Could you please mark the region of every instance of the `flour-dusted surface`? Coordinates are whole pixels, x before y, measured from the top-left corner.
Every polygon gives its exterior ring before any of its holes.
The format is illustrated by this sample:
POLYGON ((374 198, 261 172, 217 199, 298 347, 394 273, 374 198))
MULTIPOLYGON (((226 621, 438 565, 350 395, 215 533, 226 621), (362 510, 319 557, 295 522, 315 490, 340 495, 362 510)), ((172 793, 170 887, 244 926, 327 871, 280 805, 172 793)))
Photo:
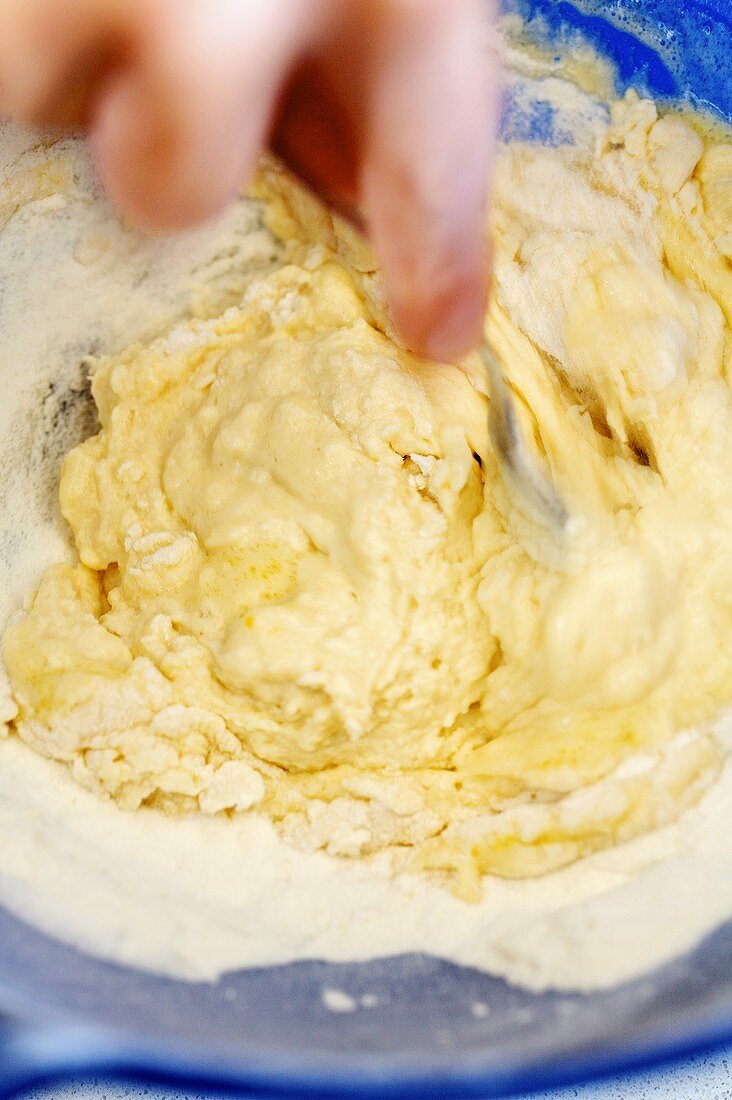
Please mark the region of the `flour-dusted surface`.
MULTIPOLYGON (((263 817, 168 819, 148 809, 131 816, 76 786, 63 770, 12 739, 0 742, 0 902, 49 932, 101 955, 157 971, 207 979, 231 968, 312 957, 346 960, 420 950, 479 967, 534 988, 589 988, 616 983, 680 954, 732 913, 732 869, 729 847, 732 776, 729 765, 708 795, 676 823, 536 881, 515 883, 487 876, 480 905, 468 905, 452 896, 439 876, 391 876, 388 855, 355 862, 292 849, 263 817), (658 923, 659 897, 669 918, 658 923)), ((265 267, 275 250, 248 206, 237 208, 227 225, 161 248, 119 228, 95 195, 83 155, 74 143, 58 145, 46 179, 48 154, 26 147, 11 156, 5 198, 4 253, 13 275, 0 308, 3 373, 11 382, 12 401, 1 411, 8 506, 2 534, 1 615, 12 609, 21 590, 37 580, 41 567, 62 555, 66 542, 53 504, 59 455, 89 429, 81 359, 88 353, 115 354, 133 338, 146 339, 181 316, 214 315, 237 298, 250 273, 265 267)), ((605 118, 602 112, 582 108, 587 141, 605 118)), ((574 95, 552 83, 543 89, 557 107, 574 95)), ((337 1012, 351 1009, 336 989, 328 995, 337 1012)), ((521 289, 506 270, 506 293, 521 289)), ((664 762, 652 754, 638 768, 664 762)))
POLYGON ((277 243, 262 227, 258 210, 251 203, 237 202, 215 223, 172 238, 150 238, 122 226, 98 190, 85 145, 72 139, 39 142, 37 135, 5 123, 0 128, 0 371, 4 395, 0 411, 0 498, 4 503, 0 539, 0 620, 4 624, 23 592, 37 583, 44 567, 67 552, 67 533, 58 509, 58 471, 63 454, 94 429, 95 420, 85 365, 88 356, 118 352, 133 340, 149 338, 181 317, 213 315, 238 299, 253 273, 267 270, 278 253, 277 243))
MULTIPOLYGON (((675 824, 537 880, 517 882, 488 878, 481 904, 466 904, 423 876, 390 876, 383 860, 348 862, 319 853, 301 853, 284 843, 267 820, 250 814, 230 820, 195 817, 172 819, 145 809, 130 815, 77 786, 65 770, 12 739, 0 743, 0 898, 14 913, 58 937, 119 962, 192 979, 213 979, 227 970, 312 957, 343 962, 420 950, 500 975, 531 988, 588 989, 609 986, 653 968, 686 951, 732 912, 732 766, 699 804, 675 824)), ((324 994, 335 1012, 351 1008, 336 989, 324 994)))
POLYGON ((478 355, 453 365, 421 361, 398 344, 378 297, 378 277, 363 241, 354 260, 353 235, 281 170, 264 169, 257 182, 267 221, 285 248, 286 263, 250 283, 237 306, 95 362, 92 384, 100 431, 65 456, 59 496, 78 558, 49 568, 23 618, 7 627, 2 648, 18 710, 12 731, 40 753, 67 764, 76 780, 130 810, 143 806, 169 813, 261 811, 280 823, 294 846, 356 858, 398 848, 409 868, 452 872, 461 897, 479 897, 482 874, 518 878, 544 873, 673 820, 700 797, 719 774, 723 754, 701 728, 732 701, 732 415, 726 364, 732 347, 730 280, 723 249, 725 171, 732 144, 702 140, 685 121, 659 116, 654 103, 633 97, 614 105, 592 143, 509 142, 498 159, 492 205, 494 279, 485 332, 520 396, 528 434, 559 486, 572 520, 560 541, 535 524, 505 485, 488 436, 488 403, 478 355), (666 751, 676 732, 692 725, 700 734, 666 751))

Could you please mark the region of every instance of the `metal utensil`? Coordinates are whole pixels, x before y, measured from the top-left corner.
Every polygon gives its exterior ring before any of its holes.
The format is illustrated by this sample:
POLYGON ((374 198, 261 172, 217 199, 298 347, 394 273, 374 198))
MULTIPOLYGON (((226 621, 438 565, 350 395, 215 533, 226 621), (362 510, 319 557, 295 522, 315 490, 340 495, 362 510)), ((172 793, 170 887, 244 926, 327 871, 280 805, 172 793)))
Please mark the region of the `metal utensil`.
POLYGON ((495 353, 488 343, 484 341, 479 350, 487 375, 490 394, 489 433, 504 481, 510 493, 522 503, 529 516, 544 527, 555 537, 563 536, 570 514, 549 473, 541 467, 533 450, 525 436, 518 412, 516 398, 507 382, 501 365, 495 353))

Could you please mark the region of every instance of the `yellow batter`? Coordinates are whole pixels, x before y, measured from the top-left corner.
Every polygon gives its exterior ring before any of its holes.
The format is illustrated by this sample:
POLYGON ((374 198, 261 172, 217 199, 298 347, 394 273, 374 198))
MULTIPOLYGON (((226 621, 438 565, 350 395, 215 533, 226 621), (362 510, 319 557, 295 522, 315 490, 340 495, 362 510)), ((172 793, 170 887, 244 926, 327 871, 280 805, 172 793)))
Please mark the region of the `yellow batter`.
POLYGON ((566 546, 532 524, 504 489, 487 437, 487 396, 477 357, 457 366, 420 362, 392 341, 368 251, 361 241, 270 167, 258 183, 273 229, 288 242, 289 263, 251 285, 241 304, 214 321, 190 322, 151 344, 98 364, 92 382, 102 430, 66 457, 60 503, 73 533, 79 561, 49 570, 25 617, 6 631, 4 653, 18 708, 13 729, 35 750, 68 763, 77 779, 131 809, 144 804, 173 812, 262 810, 277 820, 294 843, 353 856, 399 845, 409 865, 458 871, 458 887, 468 895, 484 871, 514 876, 539 873, 668 820, 696 799, 717 774, 722 753, 711 734, 674 738, 680 728, 708 721, 732 696, 732 145, 701 140, 688 124, 632 96, 619 104, 597 154, 512 144, 501 159, 494 202, 495 282, 486 330, 522 400, 527 427, 572 513, 566 546))

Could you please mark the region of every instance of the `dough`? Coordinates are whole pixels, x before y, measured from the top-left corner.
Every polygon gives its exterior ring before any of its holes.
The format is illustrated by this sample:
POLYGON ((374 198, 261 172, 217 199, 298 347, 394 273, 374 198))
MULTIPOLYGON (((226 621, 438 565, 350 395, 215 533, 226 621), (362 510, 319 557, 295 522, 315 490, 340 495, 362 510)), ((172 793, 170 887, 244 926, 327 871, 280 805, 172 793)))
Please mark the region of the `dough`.
POLYGON ((674 737, 685 726, 703 727, 732 696, 731 206, 732 145, 699 138, 689 123, 632 96, 617 104, 598 150, 511 144, 502 153, 494 201, 495 281, 485 329, 521 399, 528 434, 568 505, 572 520, 564 541, 537 527, 504 486, 488 440, 486 388, 477 356, 456 365, 423 363, 397 346, 386 320, 374 266, 364 243, 270 165, 257 184, 273 229, 287 242, 288 263, 251 284, 240 305, 214 320, 180 325, 158 340, 97 364, 92 378, 101 431, 67 456, 61 478, 61 507, 73 533, 78 560, 49 570, 24 617, 5 632, 4 653, 18 711, 11 728, 38 752, 69 764, 75 779, 131 810, 146 804, 173 813, 257 810, 274 818, 293 843, 353 857, 392 847, 402 865, 448 871, 465 897, 475 895, 481 874, 536 875, 677 817, 717 776, 723 752, 711 733, 674 737))

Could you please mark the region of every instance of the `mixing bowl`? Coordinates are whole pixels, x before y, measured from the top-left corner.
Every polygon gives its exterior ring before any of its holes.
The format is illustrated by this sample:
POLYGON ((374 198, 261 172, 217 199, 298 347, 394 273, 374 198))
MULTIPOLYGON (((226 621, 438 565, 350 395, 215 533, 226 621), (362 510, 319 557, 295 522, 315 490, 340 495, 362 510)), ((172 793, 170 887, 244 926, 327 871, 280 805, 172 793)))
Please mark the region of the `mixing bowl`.
MULTIPOLYGON (((232 973, 216 984, 176 981, 113 965, 64 946, 0 909, 0 1095, 58 1075, 100 1072, 281 1095, 375 1096, 448 1095, 494 1096, 567 1082, 681 1055, 732 1037, 732 923, 720 929, 692 953, 640 979, 597 994, 528 993, 495 978, 419 954, 345 965, 316 961, 232 973)), ((112 256, 101 255, 112 215, 78 197, 92 186, 81 152, 65 177, 49 150, 19 131, 5 130, 0 151, 6 178, 0 193, 1 259, 6 269, 0 284, 0 362, 4 397, 0 411, 0 485, 5 496, 0 536, 0 616, 4 619, 45 562, 62 552, 55 498, 58 458, 89 426, 89 404, 79 365, 88 353, 112 349, 183 311, 203 275, 222 302, 227 298, 232 253, 225 241, 248 238, 255 215, 244 203, 232 209, 219 227, 190 234, 183 241, 149 242, 118 229, 112 256), (108 290, 123 271, 128 283, 123 309, 111 309, 108 290), (22 184, 9 167, 21 156, 27 168, 22 184), (34 218, 25 205, 29 178, 33 189, 34 218)), ((732 9, 728 0, 618 0, 604 4, 517 0, 512 8, 530 22, 528 33, 556 39, 579 33, 616 62, 620 90, 631 85, 660 97, 681 96, 732 120, 732 9)), ((552 141, 550 120, 530 129, 532 140, 552 141)), ((261 263, 268 247, 264 238, 252 264, 261 263)))

